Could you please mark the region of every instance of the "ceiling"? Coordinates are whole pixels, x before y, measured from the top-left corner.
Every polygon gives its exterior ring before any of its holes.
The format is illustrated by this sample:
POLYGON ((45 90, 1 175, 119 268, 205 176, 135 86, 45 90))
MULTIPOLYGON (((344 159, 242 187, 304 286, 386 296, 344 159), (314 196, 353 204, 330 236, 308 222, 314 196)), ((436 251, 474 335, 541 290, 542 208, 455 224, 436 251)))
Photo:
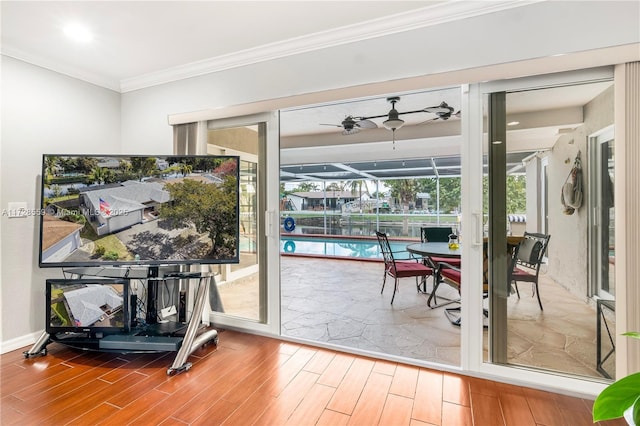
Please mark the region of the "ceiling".
MULTIPOLYGON (((347 180, 460 176, 461 121, 465 111, 460 111, 462 96, 460 87, 401 94, 389 94, 378 97, 281 111, 281 180, 285 182, 335 180, 347 180), (386 97, 391 95, 400 95, 400 101, 395 105, 405 124, 393 133, 382 126, 385 117, 372 119, 379 128, 361 130, 356 134, 343 135, 339 127, 323 125, 340 123, 346 116, 383 116, 391 107, 386 97), (434 120, 435 114, 422 112, 403 115, 404 111, 415 111, 444 102, 461 112, 460 117, 452 117, 447 120, 434 120)), ((583 107, 611 86, 613 82, 596 82, 580 85, 543 88, 506 94, 507 122, 516 121, 520 123, 508 127, 507 140, 508 145, 507 170, 512 173, 524 171, 523 161, 552 148, 564 132, 572 130, 583 123, 583 107)))
MULTIPOLYGON (((1 1, 1 49, 3 54, 123 93, 196 75, 395 33, 409 29, 439 24, 524 5, 531 1, 494 0, 490 2, 413 0, 409 1, 41 1, 1 1), (68 22, 85 24, 93 34, 92 43, 78 43, 66 37, 62 29, 68 22)), ((393 148, 393 134, 382 127, 383 118, 373 119, 379 127, 346 136, 335 126, 348 116, 379 116, 389 112, 388 96, 401 96, 395 108, 400 112, 417 110, 447 102, 457 113, 461 107, 461 90, 456 87, 412 93, 389 93, 374 97, 286 110, 281 113, 281 163, 294 166, 283 178, 299 179, 292 170, 302 164, 322 164, 322 173, 329 164, 340 164, 335 173, 353 172, 356 163, 362 163, 360 176, 373 175, 382 160, 400 160, 384 168, 407 165, 410 158, 401 149, 411 144, 428 147, 423 156, 430 164, 433 157, 444 164, 443 173, 453 173, 449 167, 460 139, 460 117, 433 121, 435 114, 423 113, 400 115, 406 124, 395 133, 397 150, 393 148)), ((550 148, 557 139, 559 129, 576 126, 581 122, 581 107, 604 90, 604 86, 593 85, 510 94, 508 113, 522 123, 509 132, 517 148, 513 164, 536 150, 550 148)), ((420 167, 412 168, 425 176, 435 173, 420 167)))
POLYGON ((423 14, 446 17, 448 1, 165 1, 4 1, 0 2, 1 12, 2 53, 41 66, 119 91, 133 90, 148 84, 144 78, 163 74, 166 81, 195 72, 201 73, 218 68, 246 62, 256 62, 286 55, 381 35, 381 30, 387 33, 400 31, 395 24, 419 17, 423 14), (92 43, 76 43, 64 34, 63 27, 69 23, 83 23, 94 35, 92 43), (368 33, 363 24, 370 26, 372 32, 368 33))

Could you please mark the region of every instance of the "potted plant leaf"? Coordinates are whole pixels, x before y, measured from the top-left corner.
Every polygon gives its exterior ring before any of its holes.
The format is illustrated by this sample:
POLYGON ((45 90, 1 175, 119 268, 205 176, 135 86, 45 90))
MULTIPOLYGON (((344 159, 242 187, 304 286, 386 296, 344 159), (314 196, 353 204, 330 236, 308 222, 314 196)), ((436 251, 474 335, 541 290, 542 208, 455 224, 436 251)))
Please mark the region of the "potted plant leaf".
MULTIPOLYGON (((632 426, 640 426, 640 372, 626 376, 616 381, 608 386, 599 394, 594 403, 592 413, 594 422, 624 417, 628 424, 632 426)), ((640 339, 640 333, 636 332, 629 332, 622 334, 636 339, 640 339)))

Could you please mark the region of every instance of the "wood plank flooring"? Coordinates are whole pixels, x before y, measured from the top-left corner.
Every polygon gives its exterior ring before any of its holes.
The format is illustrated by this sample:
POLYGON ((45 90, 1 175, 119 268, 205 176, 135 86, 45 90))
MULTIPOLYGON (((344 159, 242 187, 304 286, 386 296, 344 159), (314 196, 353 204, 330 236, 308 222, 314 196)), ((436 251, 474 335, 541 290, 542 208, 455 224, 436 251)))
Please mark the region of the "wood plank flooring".
MULTIPOLYGON (((200 349, 189 358, 194 367, 186 372, 169 378, 166 374, 175 354, 111 354, 75 351, 56 343, 48 345, 48 355, 25 360, 20 350, 0 356, 0 424, 7 425, 300 425, 516 425, 592 425, 591 412, 592 401, 417 367, 342 353, 231 331, 221 331, 218 347, 212 345, 200 349)), ((624 425, 623 421, 610 421, 607 425, 624 425)))

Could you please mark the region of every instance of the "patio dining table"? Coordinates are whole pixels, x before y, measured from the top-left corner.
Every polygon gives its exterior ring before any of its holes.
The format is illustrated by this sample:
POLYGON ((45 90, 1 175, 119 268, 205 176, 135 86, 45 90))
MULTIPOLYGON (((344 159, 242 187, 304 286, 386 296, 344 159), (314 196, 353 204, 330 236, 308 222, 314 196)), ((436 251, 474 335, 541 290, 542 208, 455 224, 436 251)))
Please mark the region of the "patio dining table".
MULTIPOLYGON (((409 252, 426 258, 435 257, 458 259, 462 256, 460 248, 454 249, 449 248, 448 242, 423 242, 421 243, 414 243, 407 245, 406 250, 409 252)), ((488 253, 487 246, 488 240, 485 236, 483 247, 483 282, 488 285, 488 253)), ((523 238, 523 236, 510 236, 507 236, 507 250, 510 255, 523 238)), ((434 281, 434 287, 427 301, 428 306, 431 307, 431 303, 435 295, 435 291, 440 283, 434 281)), ((423 284, 423 290, 426 294, 426 280, 423 284)), ((437 273, 433 280, 438 280, 437 273)))
MULTIPOLYGON (((409 252, 429 259, 432 257, 459 259, 461 255, 460 247, 453 249, 449 247, 449 243, 445 242, 423 242, 419 243, 410 244, 405 248, 409 252)), ((439 285, 439 274, 434 275, 434 286, 427 300, 427 305, 431 308, 431 302, 435 296, 436 290, 439 285)), ((426 294, 426 281, 423 281, 423 290, 426 294)), ((437 268, 437 266, 434 262, 430 261, 432 267, 437 268)))

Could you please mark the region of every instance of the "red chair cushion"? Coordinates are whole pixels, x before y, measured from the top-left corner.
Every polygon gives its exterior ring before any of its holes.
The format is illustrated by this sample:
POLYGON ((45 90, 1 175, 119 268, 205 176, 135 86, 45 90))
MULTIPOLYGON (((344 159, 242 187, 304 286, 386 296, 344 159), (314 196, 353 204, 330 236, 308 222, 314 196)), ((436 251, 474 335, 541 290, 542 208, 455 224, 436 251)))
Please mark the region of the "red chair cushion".
POLYGON ((532 277, 535 276, 531 274, 518 268, 514 268, 512 272, 512 276, 515 277, 532 277))
POLYGON ((408 277, 428 275, 434 274, 432 268, 426 266, 420 263, 415 262, 409 263, 411 262, 396 262, 396 276, 400 278, 404 277, 408 277))
POLYGON ((457 270, 446 268, 440 270, 440 272, 441 276, 445 277, 452 281, 457 283, 460 284, 461 280, 461 272, 457 270))
POLYGON ((435 264, 443 262, 457 267, 461 266, 461 259, 459 258, 436 257, 430 257, 430 258, 434 263, 435 264))

